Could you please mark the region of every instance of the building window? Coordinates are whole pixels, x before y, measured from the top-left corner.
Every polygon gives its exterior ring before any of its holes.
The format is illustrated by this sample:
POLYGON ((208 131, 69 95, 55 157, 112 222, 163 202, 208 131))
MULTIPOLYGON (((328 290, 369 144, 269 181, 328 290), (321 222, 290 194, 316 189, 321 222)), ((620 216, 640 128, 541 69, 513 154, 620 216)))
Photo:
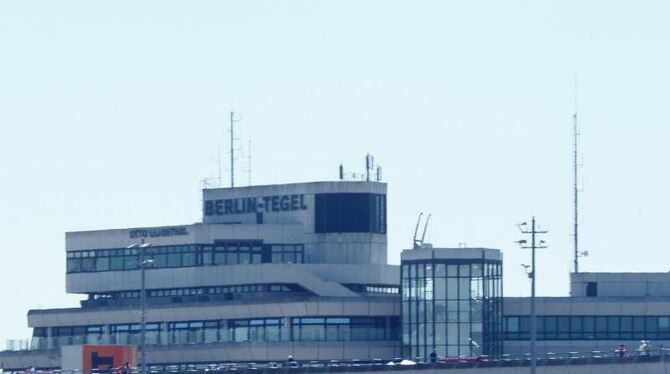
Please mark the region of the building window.
POLYGON ((391 328, 386 328, 386 317, 305 317, 303 318, 292 318, 292 340, 297 341, 363 341, 394 340, 399 339, 397 326, 398 324, 397 320, 390 321, 391 328))
POLYGON ((215 249, 214 263, 220 265, 252 264, 267 263, 304 263, 304 246, 300 244, 273 244, 261 245, 261 243, 251 242, 222 242, 216 242, 215 249))
MULTIPOLYGON (((264 244, 259 241, 248 241, 217 241, 214 246, 204 245, 183 245, 150 247, 146 249, 146 256, 154 261, 148 269, 220 265, 257 264, 264 263, 304 263, 304 246, 300 244, 264 244)), ((137 249, 107 249, 103 250, 69 251, 67 255, 67 273, 133 270, 138 269, 139 254, 137 249)))
POLYGON ((170 344, 179 344, 200 343, 215 342, 219 341, 220 321, 185 321, 181 322, 170 322, 168 325, 169 340, 170 344))
POLYGON ((597 297, 598 295, 598 286, 597 282, 587 282, 586 287, 586 296, 589 297, 597 297))
POLYGON ((315 195, 315 232, 320 233, 373 233, 386 234, 386 196, 381 194, 361 193, 322 193, 315 195))
MULTIPOLYGON (((116 325, 111 325, 110 330, 113 344, 139 344, 140 338, 140 324, 114 324, 116 325)), ((145 323, 146 339, 146 344, 161 344, 162 341, 160 335, 161 323, 145 323)))
MULTIPOLYGON (((537 324, 538 340, 611 340, 670 339, 670 316, 537 316, 537 324)), ((505 327, 504 340, 528 340, 530 336, 530 318, 526 316, 505 316, 505 327)))
POLYGON ((281 318, 266 318, 264 319, 252 319, 230 320, 229 324, 231 341, 236 342, 243 342, 250 341, 254 342, 259 341, 282 341, 282 331, 283 323, 281 318))

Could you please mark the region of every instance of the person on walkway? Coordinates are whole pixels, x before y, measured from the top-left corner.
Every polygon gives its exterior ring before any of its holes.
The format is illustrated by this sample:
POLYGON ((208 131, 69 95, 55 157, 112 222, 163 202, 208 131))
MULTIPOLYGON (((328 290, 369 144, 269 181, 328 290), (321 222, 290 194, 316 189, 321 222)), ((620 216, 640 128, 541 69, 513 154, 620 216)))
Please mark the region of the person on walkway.
POLYGON ((618 355, 618 357, 622 358, 624 357, 626 352, 626 348, 624 344, 620 344, 615 351, 618 355))
POLYGON ((641 356, 648 356, 651 354, 651 350, 652 348, 651 343, 647 340, 640 340, 640 345, 637 350, 639 352, 641 356))
POLYGON ((435 348, 433 348, 432 352, 430 354, 430 363, 435 364, 437 361, 437 352, 435 348))
POLYGON ((651 355, 652 347, 651 342, 648 340, 646 340, 645 351, 645 356, 649 356, 651 355))
POLYGON ((128 362, 124 362, 121 368, 120 373, 123 374, 130 374, 130 367, 128 362))

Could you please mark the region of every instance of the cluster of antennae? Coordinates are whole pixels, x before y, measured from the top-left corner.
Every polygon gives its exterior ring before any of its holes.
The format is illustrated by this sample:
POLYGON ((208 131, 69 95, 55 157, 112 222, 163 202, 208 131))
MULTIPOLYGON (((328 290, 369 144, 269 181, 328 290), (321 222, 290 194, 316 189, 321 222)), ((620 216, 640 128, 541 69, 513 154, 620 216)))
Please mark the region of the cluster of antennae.
POLYGON ((365 160, 365 171, 361 173, 353 172, 345 173, 344 165, 340 163, 339 170, 339 180, 344 181, 344 180, 357 181, 375 181, 380 182, 382 179, 382 167, 378 164, 374 164, 374 158, 371 154, 367 154, 365 160))

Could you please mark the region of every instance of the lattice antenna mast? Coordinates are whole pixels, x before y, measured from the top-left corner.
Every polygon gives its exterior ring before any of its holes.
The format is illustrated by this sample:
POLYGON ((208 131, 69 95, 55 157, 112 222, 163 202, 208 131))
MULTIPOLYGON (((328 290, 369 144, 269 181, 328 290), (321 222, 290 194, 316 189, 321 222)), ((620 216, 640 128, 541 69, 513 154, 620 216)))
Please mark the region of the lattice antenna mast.
POLYGON ((217 157, 218 175, 218 187, 222 187, 223 186, 222 171, 222 165, 221 152, 221 148, 217 149, 217 157))
POLYGON ((251 186, 252 184, 252 166, 251 147, 251 141, 249 138, 248 143, 248 153, 247 157, 248 165, 248 185, 251 186))
POLYGON ((573 221, 573 236, 574 258, 574 269, 575 273, 579 273, 579 259, 580 255, 579 248, 579 187, 579 159, 578 161, 579 153, 579 133, 577 107, 577 77, 575 72, 574 84, 575 98, 573 120, 573 221))
POLYGON ((234 111, 231 111, 230 114, 230 186, 231 188, 235 186, 235 140, 237 140, 234 135, 235 123, 240 121, 239 119, 235 119, 234 111))

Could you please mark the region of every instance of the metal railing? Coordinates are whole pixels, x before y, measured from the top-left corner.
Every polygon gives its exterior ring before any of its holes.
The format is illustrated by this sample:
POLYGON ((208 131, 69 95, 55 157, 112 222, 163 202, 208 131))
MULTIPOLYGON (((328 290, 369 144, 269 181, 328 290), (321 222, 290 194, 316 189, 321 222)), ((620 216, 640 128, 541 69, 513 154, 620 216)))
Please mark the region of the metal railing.
MULTIPOLYGON (((506 354, 496 358, 485 356, 439 357, 432 363, 430 358, 419 358, 411 359, 395 358, 391 360, 374 359, 370 361, 354 360, 306 361, 252 363, 248 362, 232 362, 207 364, 157 365, 149 365, 149 374, 228 374, 232 371, 242 371, 255 374, 266 373, 325 373, 334 372, 408 370, 439 369, 470 368, 523 367, 530 366, 530 354, 506 354)), ((640 352, 636 350, 629 351, 622 355, 614 349, 610 350, 579 352, 549 352, 538 355, 537 360, 537 366, 628 364, 659 363, 670 359, 670 349, 661 347, 647 352, 640 352)), ((78 370, 71 371, 51 370, 23 370, 17 371, 4 371, 4 373, 24 373, 33 372, 37 374, 121 374, 120 369, 114 369, 89 373, 83 373, 78 370)), ((138 368, 132 368, 128 374, 139 374, 138 368)))

